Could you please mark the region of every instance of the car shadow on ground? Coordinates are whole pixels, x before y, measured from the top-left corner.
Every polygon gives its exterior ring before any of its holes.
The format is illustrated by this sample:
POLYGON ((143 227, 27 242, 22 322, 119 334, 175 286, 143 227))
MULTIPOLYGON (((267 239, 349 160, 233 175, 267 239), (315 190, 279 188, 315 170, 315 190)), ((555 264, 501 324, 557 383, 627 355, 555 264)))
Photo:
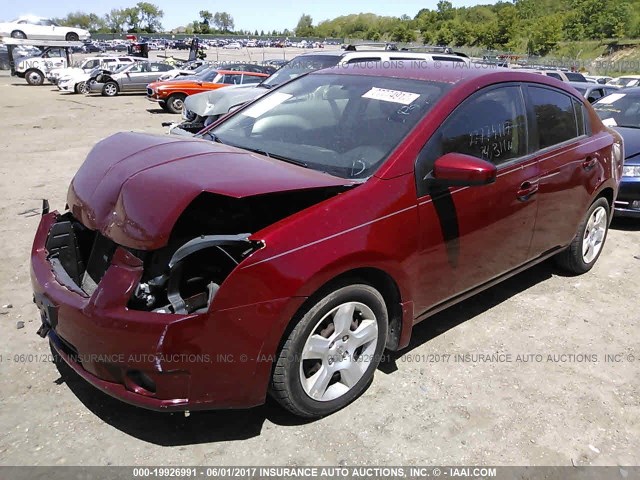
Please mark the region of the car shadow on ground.
POLYGON ((392 352, 384 357, 378 369, 384 373, 389 374, 398 370, 397 361, 401 356, 406 354, 453 328, 466 322, 498 305, 516 295, 553 276, 565 276, 565 273, 555 266, 553 261, 547 260, 484 291, 475 295, 460 303, 452 306, 426 319, 414 327, 409 346, 397 352, 392 352))
MULTIPOLYGON (((280 426, 298 426, 314 421, 297 418, 290 414, 270 399, 262 406, 253 409, 193 412, 187 417, 182 413, 164 413, 151 411, 128 405, 105 394, 90 385, 61 360, 57 358, 56 365, 61 376, 55 383, 60 384, 65 383, 77 398, 94 414, 105 422, 124 433, 144 441, 163 446, 177 446, 248 439, 260 435, 265 419, 280 426)), ((528 270, 432 317, 415 327, 410 345, 399 352, 392 352, 378 368, 383 372, 389 374, 397 370, 396 359, 434 338, 490 309, 517 294, 559 273, 553 262, 547 261, 528 270)))
POLYGON ((89 384, 60 359, 54 362, 61 376, 55 383, 60 384, 65 383, 75 396, 94 414, 106 423, 123 432, 138 439, 161 446, 177 446, 230 441, 244 440, 260 435, 265 420, 284 426, 293 426, 309 423, 309 420, 301 419, 289 414, 270 399, 262 406, 251 409, 239 410, 197 411, 186 417, 183 412, 166 413, 147 410, 126 404, 105 394, 89 384))
POLYGON ((168 114, 170 113, 161 108, 149 108, 151 109, 146 109, 146 111, 152 114, 168 114))

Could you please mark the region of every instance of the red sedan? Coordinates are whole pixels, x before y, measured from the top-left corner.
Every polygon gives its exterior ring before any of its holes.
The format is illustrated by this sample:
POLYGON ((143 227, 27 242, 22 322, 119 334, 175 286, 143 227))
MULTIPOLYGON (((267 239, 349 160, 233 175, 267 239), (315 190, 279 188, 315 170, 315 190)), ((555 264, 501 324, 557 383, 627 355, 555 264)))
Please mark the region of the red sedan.
POLYGON ((195 139, 120 132, 95 146, 69 186, 67 212, 45 210, 33 244, 31 267, 34 294, 43 322, 39 332, 77 373, 104 392, 131 404, 158 410, 173 410, 248 407, 263 404, 268 393, 294 414, 309 417, 325 416, 347 405, 367 389, 384 349, 397 350, 408 346, 414 324, 551 256, 567 271, 581 274, 591 269, 602 252, 621 175, 624 152, 620 135, 604 126, 589 104, 574 89, 550 77, 497 69, 456 68, 456 64, 414 68, 407 62, 386 68, 351 66, 319 71, 295 79, 227 116, 195 139))
POLYGON ((233 85, 257 85, 270 76, 268 74, 253 72, 212 69, 204 72, 198 77, 186 79, 175 79, 150 83, 147 87, 147 98, 152 101, 158 102, 162 108, 172 113, 181 113, 184 99, 190 95, 233 85))

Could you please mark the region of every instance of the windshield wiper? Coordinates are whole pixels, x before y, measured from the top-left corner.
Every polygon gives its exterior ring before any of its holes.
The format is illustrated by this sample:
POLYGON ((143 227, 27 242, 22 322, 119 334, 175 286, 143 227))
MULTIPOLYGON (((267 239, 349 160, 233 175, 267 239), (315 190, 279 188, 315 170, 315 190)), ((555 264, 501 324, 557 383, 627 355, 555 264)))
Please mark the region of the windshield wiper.
POLYGON ((251 148, 243 147, 238 147, 255 153, 263 155, 269 158, 273 158, 279 160, 299 166, 306 168, 308 168, 308 164, 299 160, 294 159, 283 156, 276 154, 270 153, 264 150, 260 149, 251 148))
POLYGON ((213 141, 224 145, 225 144, 216 134, 211 131, 207 131, 206 133, 202 135, 202 138, 211 137, 206 139, 208 139, 213 141))
POLYGON ((273 88, 274 85, 270 84, 259 83, 261 84, 257 85, 263 88, 269 89, 273 88))

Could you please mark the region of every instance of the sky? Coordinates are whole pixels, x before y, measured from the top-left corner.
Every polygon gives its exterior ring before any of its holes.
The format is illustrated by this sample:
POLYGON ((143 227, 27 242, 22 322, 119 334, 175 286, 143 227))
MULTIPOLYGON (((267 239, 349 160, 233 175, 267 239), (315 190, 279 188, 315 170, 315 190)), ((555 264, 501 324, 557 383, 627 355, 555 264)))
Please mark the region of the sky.
MULTIPOLYGON (((406 14, 413 18, 421 8, 435 9, 438 0, 404 0, 399 2, 384 0, 277 0, 269 2, 262 0, 245 0, 226 2, 208 2, 201 0, 146 0, 157 5, 164 11, 163 26, 166 30, 185 25, 198 18, 198 11, 206 9, 212 12, 225 11, 231 14, 234 19, 236 29, 265 31, 293 29, 303 13, 311 15, 315 26, 323 20, 354 13, 374 13, 379 15, 398 16, 406 14)), ((0 0, 0 20, 9 21, 21 15, 35 15, 49 18, 56 17, 63 17, 70 12, 81 11, 102 15, 114 8, 123 8, 135 5, 138 0, 109 0, 98 2, 82 0, 28 0, 22 1, 0 0)), ((487 4, 492 1, 451 0, 455 7, 469 6, 481 3, 487 4)))

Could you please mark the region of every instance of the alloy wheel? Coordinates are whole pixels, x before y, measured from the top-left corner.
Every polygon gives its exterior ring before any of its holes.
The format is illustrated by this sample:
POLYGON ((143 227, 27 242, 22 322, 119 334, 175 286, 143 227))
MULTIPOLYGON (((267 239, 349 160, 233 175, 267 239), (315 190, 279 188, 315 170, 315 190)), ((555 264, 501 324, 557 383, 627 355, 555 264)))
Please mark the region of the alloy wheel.
POLYGON ((591 263, 597 256, 601 250, 606 233, 607 227, 607 213, 605 208, 600 206, 594 210, 588 220, 584 233, 582 244, 582 249, 583 261, 587 264, 591 263))
POLYGON ((361 302, 346 302, 332 309, 318 322, 307 339, 303 348, 299 372, 301 385, 308 396, 317 401, 331 401, 344 395, 361 380, 374 358, 378 337, 378 323, 372 310, 361 302))

